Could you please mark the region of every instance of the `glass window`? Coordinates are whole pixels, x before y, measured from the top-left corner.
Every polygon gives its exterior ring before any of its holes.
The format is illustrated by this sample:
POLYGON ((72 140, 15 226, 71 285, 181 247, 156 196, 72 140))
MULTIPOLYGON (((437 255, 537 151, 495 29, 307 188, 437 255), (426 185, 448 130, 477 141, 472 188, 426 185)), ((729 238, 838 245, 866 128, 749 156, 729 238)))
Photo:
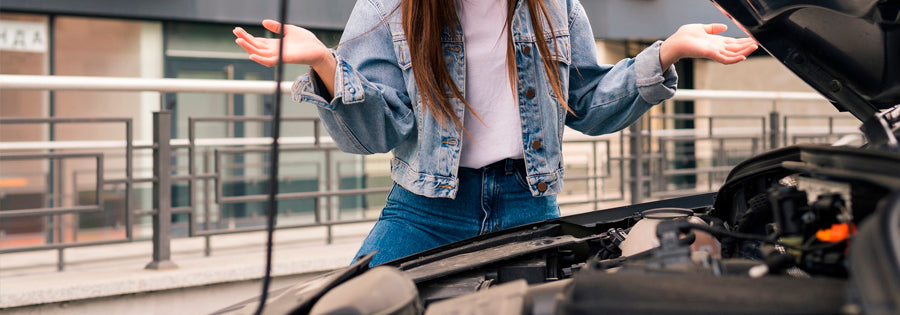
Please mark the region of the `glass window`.
MULTIPOLYGON (((0 74, 31 75, 45 75, 49 73, 48 60, 48 45, 44 45, 42 49, 35 49, 36 45, 26 45, 21 43, 39 40, 49 40, 47 30, 48 20, 46 16, 37 15, 0 13, 0 59, 0 74)), ((20 90, 4 90, 0 95, 0 117, 6 118, 19 117, 43 117, 47 112, 48 93, 40 91, 20 90)), ((45 140, 47 136, 44 128, 39 125, 0 124, 0 142, 19 141, 40 141, 45 140)), ((0 174, 10 174, 1 170, 0 174)))
MULTIPOLYGON (((49 73, 49 34, 48 29, 49 19, 42 15, 0 13, 0 74, 27 75, 45 75, 49 73)), ((46 160, 34 160, 0 161, 0 210, 8 210, 42 208, 47 206, 47 185, 46 174, 48 165, 46 160)), ((48 107, 49 93, 43 91, 25 90, 3 90, 0 94, 0 118, 37 118, 46 116, 48 107)), ((42 241, 45 217, 10 217, 0 221, 0 248, 38 244, 42 241)), ((0 143, 12 145, 48 140, 47 126, 39 124, 7 124, 0 124, 0 143)), ((18 150, 14 153, 39 153, 43 150, 18 150)))

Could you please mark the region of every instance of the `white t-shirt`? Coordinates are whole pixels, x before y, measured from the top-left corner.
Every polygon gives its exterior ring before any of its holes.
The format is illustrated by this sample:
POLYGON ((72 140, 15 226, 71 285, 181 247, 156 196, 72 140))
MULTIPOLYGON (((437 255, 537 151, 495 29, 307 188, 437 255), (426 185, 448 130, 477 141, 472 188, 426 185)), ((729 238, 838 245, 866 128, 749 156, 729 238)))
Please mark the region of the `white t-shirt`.
POLYGON ((458 14, 465 38, 466 78, 465 97, 472 108, 482 118, 481 122, 468 110, 465 115, 464 126, 470 135, 462 139, 460 166, 474 168, 479 168, 506 158, 523 158, 522 129, 518 104, 510 84, 506 59, 508 35, 506 21, 508 0, 459 0, 458 5, 458 14))

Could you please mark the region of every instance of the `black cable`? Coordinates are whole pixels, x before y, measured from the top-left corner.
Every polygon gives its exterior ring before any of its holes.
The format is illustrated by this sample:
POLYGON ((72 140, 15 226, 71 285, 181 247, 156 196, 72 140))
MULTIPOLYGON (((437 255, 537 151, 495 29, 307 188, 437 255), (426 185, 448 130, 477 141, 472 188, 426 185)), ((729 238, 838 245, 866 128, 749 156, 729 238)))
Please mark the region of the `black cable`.
POLYGON ((821 244, 814 246, 797 246, 784 243, 766 236, 735 232, 699 224, 688 223, 687 221, 683 221, 681 229, 694 229, 704 231, 717 236, 722 236, 740 239, 758 241, 771 244, 779 245, 788 248, 806 252, 824 249, 844 243, 850 240, 849 237, 841 241, 832 243, 821 244))
POLYGON ((264 309, 267 300, 271 277, 273 238, 275 223, 277 212, 277 202, 276 197, 278 190, 279 150, 279 145, 281 114, 281 82, 283 74, 283 60, 284 36, 287 23, 286 10, 287 12, 287 0, 280 0, 279 14, 280 32, 275 37, 280 37, 278 51, 278 59, 275 71, 275 80, 276 85, 275 90, 271 129, 272 137, 272 143, 270 153, 270 165, 267 218, 267 231, 266 254, 265 271, 263 281, 261 297, 255 314, 261 315, 264 309))

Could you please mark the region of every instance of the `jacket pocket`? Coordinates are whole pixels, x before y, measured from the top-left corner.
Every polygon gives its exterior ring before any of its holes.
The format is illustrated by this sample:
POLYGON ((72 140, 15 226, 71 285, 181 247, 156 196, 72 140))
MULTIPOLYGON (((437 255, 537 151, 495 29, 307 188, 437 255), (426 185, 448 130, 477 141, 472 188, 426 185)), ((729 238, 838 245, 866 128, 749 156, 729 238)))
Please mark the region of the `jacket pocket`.
MULTIPOLYGON (((550 58, 552 60, 558 62, 558 72, 564 100, 568 101, 569 96, 568 91, 569 78, 568 74, 571 66, 571 62, 570 35, 567 33, 560 33, 558 31, 556 35, 551 35, 549 32, 544 35, 547 40, 548 49, 552 52, 550 58)), ((559 99, 548 83, 546 90, 552 101, 559 102, 559 99)))
POLYGON ((394 49, 398 65, 401 69, 406 70, 410 68, 411 66, 410 52, 406 38, 394 38, 393 43, 394 49))
POLYGON ((569 66, 571 63, 570 38, 570 35, 566 34, 559 34, 552 37, 549 33, 544 35, 547 40, 548 49, 554 52, 551 55, 551 59, 569 66))

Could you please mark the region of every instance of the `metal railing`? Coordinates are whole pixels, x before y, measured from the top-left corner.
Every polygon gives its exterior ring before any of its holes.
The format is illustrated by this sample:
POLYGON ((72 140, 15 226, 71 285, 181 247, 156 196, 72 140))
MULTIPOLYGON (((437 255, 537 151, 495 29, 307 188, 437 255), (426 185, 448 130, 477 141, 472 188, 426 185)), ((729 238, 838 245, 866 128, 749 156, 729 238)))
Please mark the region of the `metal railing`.
MULTIPOLYGON (((230 168, 244 168, 246 164, 223 162, 228 157, 247 154, 265 154, 272 139, 265 137, 213 139, 198 139, 195 125, 203 123, 264 123, 272 120, 267 116, 188 117, 187 139, 173 139, 171 112, 153 112, 153 141, 133 139, 133 118, 0 118, 0 124, 117 123, 125 125, 125 140, 83 141, 28 141, 0 143, 0 161, 35 159, 53 161, 69 158, 96 158, 96 180, 92 204, 63 207, 61 200, 50 202, 52 206, 32 209, 0 209, 0 231, 5 218, 25 216, 43 216, 56 219, 44 227, 56 231, 46 244, 0 248, 0 254, 41 250, 58 250, 58 270, 64 269, 64 249, 145 240, 135 234, 136 217, 150 215, 152 220, 153 259, 147 268, 171 268, 169 244, 173 237, 173 216, 187 216, 174 224, 186 229, 186 237, 206 237, 205 254, 210 255, 210 237, 215 235, 261 231, 265 229, 261 224, 221 228, 220 222, 213 228, 213 215, 223 220, 223 207, 265 201, 263 194, 226 195, 224 186, 229 182, 222 175, 230 168), (79 215, 111 210, 104 206, 104 186, 123 184, 124 238, 104 241, 63 242, 62 215, 74 216, 76 234, 79 215), (124 176, 109 177, 103 161, 117 156, 106 151, 124 148, 124 176), (152 183, 152 209, 135 209, 135 185, 152 183), (136 152, 152 151, 152 172, 150 176, 135 176, 136 152), (185 151, 187 158, 187 174, 173 172, 173 161, 185 151), (187 186, 185 203, 173 207, 173 187, 187 186), (66 153, 70 150, 90 152, 66 153)), ((815 137, 831 138, 849 133, 843 128, 836 128, 834 122, 844 116, 782 116, 774 111, 767 115, 745 116, 713 116, 670 114, 649 114, 624 131, 599 137, 568 135, 564 138, 567 175, 565 179, 567 190, 559 199, 561 207, 589 206, 594 210, 608 202, 632 203, 714 190, 738 158, 729 154, 751 155, 793 141, 815 137), (828 130, 819 132, 788 132, 789 123, 797 119, 826 119, 828 130), (714 126, 723 121, 740 121, 759 127, 726 134, 714 126), (708 130, 672 128, 675 121, 705 122, 708 130), (682 187, 672 182, 688 176, 694 186, 682 187), (734 142, 749 149, 728 149, 734 142), (695 146, 707 146, 703 154, 695 146), (709 155, 706 161, 699 161, 700 155, 709 155)), ((313 166, 318 189, 314 191, 279 192, 278 200, 313 200, 313 222, 289 222, 277 225, 277 229, 287 229, 326 226, 326 243, 332 241, 331 226, 375 220, 364 213, 360 218, 346 219, 332 216, 340 208, 338 197, 386 194, 390 187, 368 187, 341 189, 335 185, 342 179, 333 168, 335 147, 321 131, 319 118, 285 117, 282 121, 308 123, 312 126, 312 136, 281 137, 281 153, 317 152, 323 155, 323 163, 313 166)), ((244 81, 0 75, 0 90, 159 91, 161 105, 166 92, 253 94, 274 93, 274 82, 244 81)), ((815 93, 680 90, 673 100, 701 100, 825 101, 815 93)), ((47 182, 62 186, 62 164, 54 167, 56 179, 47 182)), ((362 166, 363 175, 376 168, 385 173, 386 163, 362 166)), ((55 188, 53 198, 60 199, 61 186, 55 188)), ((285 82, 282 89, 289 91, 290 84, 285 82)), ((229 180, 247 180, 241 176, 229 180)))

